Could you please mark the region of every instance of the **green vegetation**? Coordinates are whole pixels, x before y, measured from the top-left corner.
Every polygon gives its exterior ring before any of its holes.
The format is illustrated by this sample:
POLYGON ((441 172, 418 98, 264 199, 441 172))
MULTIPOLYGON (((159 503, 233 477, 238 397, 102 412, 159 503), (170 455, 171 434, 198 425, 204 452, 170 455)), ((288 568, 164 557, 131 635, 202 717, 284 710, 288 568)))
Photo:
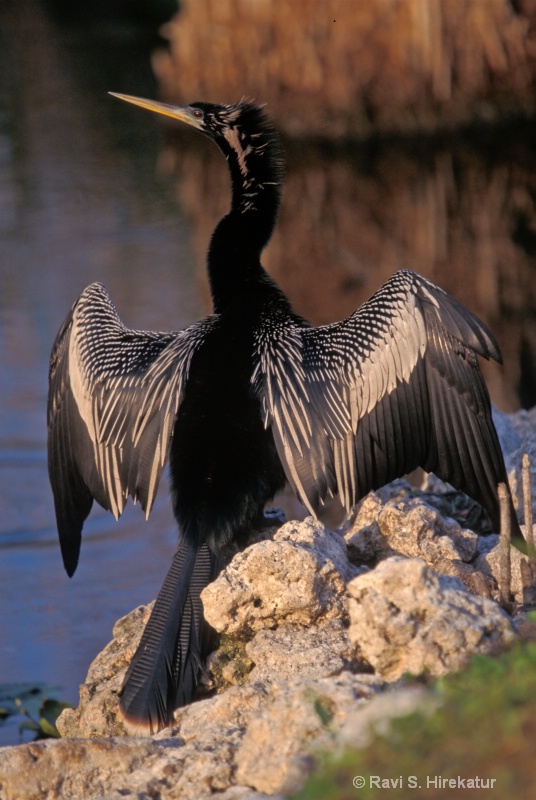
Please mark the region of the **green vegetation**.
POLYGON ((474 657, 466 670, 433 682, 431 689, 441 703, 439 709, 431 714, 419 712, 394 720, 387 735, 375 737, 365 750, 346 750, 340 757, 327 756, 299 796, 299 800, 371 800, 375 798, 409 798, 487 797, 493 800, 536 797, 536 762, 534 755, 536 728, 536 643, 528 641, 498 656, 474 657), (357 788, 352 784, 355 776, 364 778, 364 786, 356 779, 357 788))
POLYGON ((17 715, 23 717, 18 726, 21 739, 24 731, 29 731, 35 734, 34 739, 53 738, 59 738, 60 735, 56 727, 56 720, 64 709, 71 706, 71 704, 57 700, 49 696, 55 691, 54 687, 50 687, 43 684, 0 684, 0 725, 9 718, 17 715))
POLYGON ((246 683, 247 677, 253 666, 253 662, 246 653, 245 646, 251 637, 236 635, 221 634, 219 638, 219 646, 215 657, 210 666, 210 672, 214 688, 219 695, 232 685, 242 685, 246 683))

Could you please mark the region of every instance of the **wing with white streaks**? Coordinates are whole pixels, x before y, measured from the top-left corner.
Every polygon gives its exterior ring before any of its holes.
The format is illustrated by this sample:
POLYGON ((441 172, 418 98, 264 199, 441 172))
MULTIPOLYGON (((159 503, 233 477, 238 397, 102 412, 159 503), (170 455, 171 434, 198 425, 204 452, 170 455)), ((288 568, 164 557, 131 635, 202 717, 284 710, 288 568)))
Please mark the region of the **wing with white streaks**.
POLYGON ((265 423, 271 427, 288 478, 306 507, 314 514, 327 496, 337 493, 348 512, 367 493, 420 466, 470 494, 485 506, 495 522, 498 518, 496 486, 504 477, 504 463, 492 421, 489 397, 477 363, 476 354, 500 360, 499 350, 489 330, 458 302, 425 279, 409 271, 399 271, 355 313, 342 322, 315 328, 296 327, 290 320, 275 333, 266 328, 256 344, 259 356, 254 379, 263 400, 265 423))
POLYGON ((78 561, 82 527, 94 499, 118 519, 130 494, 149 515, 167 457, 174 424, 192 356, 214 323, 214 318, 208 318, 181 332, 161 333, 128 330, 122 322, 102 284, 92 284, 80 296, 57 336, 51 359, 48 414, 49 473, 54 495, 57 520, 65 566, 71 575, 78 561))

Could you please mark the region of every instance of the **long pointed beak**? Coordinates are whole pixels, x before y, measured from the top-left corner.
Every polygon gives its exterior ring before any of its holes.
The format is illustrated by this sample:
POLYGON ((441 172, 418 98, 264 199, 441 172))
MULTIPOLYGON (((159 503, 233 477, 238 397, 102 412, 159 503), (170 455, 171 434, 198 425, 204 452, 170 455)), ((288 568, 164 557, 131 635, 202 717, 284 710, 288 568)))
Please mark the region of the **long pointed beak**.
POLYGON ((202 131, 202 120, 194 115, 195 110, 188 106, 176 106, 152 100, 137 97, 113 92, 109 92, 109 94, 121 100, 125 101, 156 113, 164 115, 188 124, 202 131))

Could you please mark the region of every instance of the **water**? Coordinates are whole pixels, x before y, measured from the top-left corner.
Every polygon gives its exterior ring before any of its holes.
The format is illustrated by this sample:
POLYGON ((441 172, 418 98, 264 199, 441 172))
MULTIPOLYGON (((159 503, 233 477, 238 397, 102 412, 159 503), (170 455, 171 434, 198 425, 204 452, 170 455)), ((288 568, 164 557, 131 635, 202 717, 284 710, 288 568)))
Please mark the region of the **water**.
MULTIPOLYGON (((105 95, 107 90, 157 96, 149 65, 149 42, 140 39, 138 29, 109 22, 94 29, 53 24, 36 0, 19 0, 0 7, 0 523, 0 683, 42 682, 58 687, 57 696, 75 703, 90 662, 110 637, 114 620, 157 595, 177 538, 165 485, 161 489, 149 525, 131 504, 119 524, 98 508, 85 526, 80 566, 71 581, 62 569, 46 466, 46 403, 48 360, 53 339, 70 305, 89 282, 102 280, 128 326, 166 330, 181 328, 209 311, 202 256, 211 228, 228 201, 227 174, 219 153, 191 137, 175 156, 181 169, 177 199, 175 181, 157 170, 162 161, 156 120, 105 95)), ((392 143, 383 147, 342 149, 289 145, 289 169, 280 224, 266 260, 301 312, 320 323, 347 315, 399 266, 414 267, 456 293, 496 329, 506 356, 506 369, 487 372, 494 399, 503 410, 514 410, 520 403, 534 404, 534 251, 536 228, 532 188, 536 174, 534 151, 522 135, 519 141, 490 154, 481 141, 412 150, 392 143)), ((0 729, 0 744, 18 740, 14 722, 0 729)))
MULTIPOLYGON (((49 353, 59 325, 82 288, 94 280, 103 280, 128 325, 169 330, 183 327, 206 312, 197 286, 189 229, 174 198, 173 184, 156 176, 158 137, 150 115, 126 115, 119 102, 107 97, 106 89, 133 90, 154 96, 146 45, 122 26, 108 29, 105 42, 51 24, 37 3, 23 3, 0 10, 0 372, 2 390, 0 416, 0 683, 43 682, 59 687, 57 696, 74 703, 89 663, 110 637, 114 620, 156 595, 170 561, 176 535, 164 485, 148 527, 138 509, 128 508, 120 524, 98 509, 85 528, 81 564, 73 580, 68 579, 61 564, 46 466, 46 401, 49 353), (98 76, 98 48, 115 49, 118 62, 131 66, 125 75, 98 76)), ((16 731, 10 726, 0 730, 0 741, 16 741, 16 731)))

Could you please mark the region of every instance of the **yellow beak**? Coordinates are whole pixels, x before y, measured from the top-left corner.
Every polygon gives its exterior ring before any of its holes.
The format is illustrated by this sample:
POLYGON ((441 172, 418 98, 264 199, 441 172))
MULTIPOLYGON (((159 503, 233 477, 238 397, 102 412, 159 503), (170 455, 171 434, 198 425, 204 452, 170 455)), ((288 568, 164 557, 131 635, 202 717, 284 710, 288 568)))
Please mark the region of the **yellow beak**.
POLYGON ((202 131, 202 118, 194 116, 196 109, 193 109, 189 106, 176 106, 156 101, 113 92, 109 92, 109 94, 119 99, 141 107, 159 114, 167 116, 190 125, 202 131))

